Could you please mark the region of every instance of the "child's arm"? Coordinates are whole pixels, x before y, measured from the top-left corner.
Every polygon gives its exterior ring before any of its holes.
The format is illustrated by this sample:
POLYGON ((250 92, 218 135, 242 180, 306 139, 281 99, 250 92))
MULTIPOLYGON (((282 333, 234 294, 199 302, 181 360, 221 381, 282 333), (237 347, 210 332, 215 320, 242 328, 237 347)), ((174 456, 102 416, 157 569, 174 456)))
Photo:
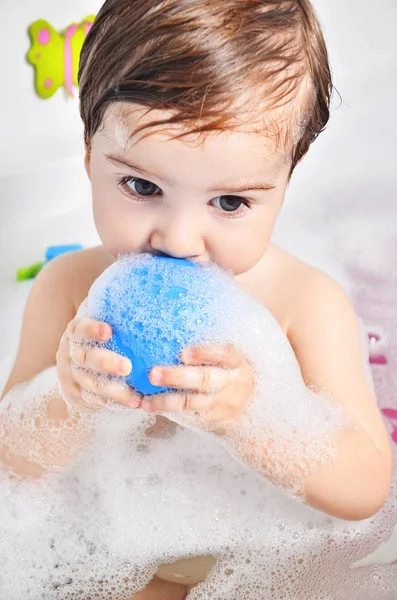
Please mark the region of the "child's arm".
POLYGON ((217 436, 221 444, 237 458, 274 484, 314 507, 336 517, 352 520, 364 519, 376 513, 386 501, 390 489, 392 462, 390 443, 376 403, 366 361, 364 343, 357 318, 346 295, 335 281, 314 269, 299 284, 300 293, 292 292, 288 339, 268 311, 254 303, 249 309, 252 321, 256 322, 255 337, 270 341, 259 353, 248 347, 249 357, 258 375, 253 397, 249 377, 249 364, 238 347, 231 351, 227 346, 196 348, 194 359, 181 357, 186 366, 162 367, 163 377, 161 383, 182 390, 143 399, 142 407, 147 410, 164 412, 178 423, 217 436))
POLYGON ((360 330, 358 319, 347 296, 336 282, 321 272, 316 272, 304 285, 305 292, 300 300, 295 303, 288 336, 299 363, 304 381, 309 388, 320 394, 329 394, 336 403, 347 408, 363 430, 345 430, 341 435, 338 458, 334 464, 309 476, 306 481, 305 492, 308 504, 341 518, 356 519, 369 517, 382 507, 389 494, 393 467, 390 443, 376 400, 369 374, 368 354, 364 352, 363 346, 367 341, 360 330))
MULTIPOLYGON (((69 322, 74 316, 76 311, 74 305, 71 279, 73 264, 70 256, 63 256, 55 259, 47 264, 39 273, 33 283, 26 302, 23 317, 18 352, 11 372, 1 395, 0 400, 17 384, 27 381, 45 369, 56 364, 56 355, 60 340, 69 322)), ((64 401, 60 400, 58 404, 62 413, 64 401)))
MULTIPOLYGON (((62 468, 72 460, 90 438, 93 430, 92 418, 85 412, 82 390, 75 377, 83 378, 86 386, 92 385, 87 370, 81 369, 81 374, 71 373, 71 363, 83 360, 99 372, 114 375, 117 365, 114 358, 118 356, 104 349, 80 346, 81 351, 71 358, 69 348, 69 339, 98 339, 100 323, 92 320, 75 319, 76 307, 73 297, 77 287, 81 289, 81 279, 86 276, 87 264, 76 255, 64 255, 48 263, 35 280, 29 294, 24 313, 19 348, 14 366, 1 396, 0 409, 0 462, 16 476, 40 477, 49 470, 62 468), (72 405, 65 400, 65 393, 73 397, 72 405), (57 375, 57 354, 60 363, 57 375), (58 376, 62 381, 62 393, 58 376), (52 368, 52 372, 45 371, 52 368)), ((131 400, 131 392, 118 389, 115 395, 116 399, 123 403, 131 400)), ((111 388, 104 388, 107 395, 111 397, 111 388)), ((100 396, 94 394, 96 399, 101 400, 100 396)))
MULTIPOLYGON (((11 426, 8 419, 4 397, 18 385, 30 380, 55 363, 55 358, 60 339, 69 321, 73 318, 75 311, 71 294, 69 277, 70 273, 68 267, 71 262, 69 257, 61 257, 47 264, 45 268, 38 274, 29 293, 24 312, 19 346, 15 362, 5 387, 1 395, 0 412, 0 426, 2 434, 0 449, 0 460, 9 470, 15 474, 26 476, 40 476, 45 471, 41 465, 30 460, 25 456, 12 453, 12 439, 18 435, 30 447, 31 432, 11 426)), ((51 407, 53 419, 58 421, 66 419, 68 415, 67 405, 61 396, 55 393, 51 393, 51 407)), ((43 440, 43 451, 45 454, 45 440, 43 440)), ((41 431, 36 432, 42 435, 41 431)))
MULTIPOLYGON (((302 496, 306 504, 333 516, 348 520, 358 520, 371 517, 383 506, 389 496, 393 467, 390 443, 375 397, 364 348, 364 341, 357 317, 347 296, 338 284, 325 274, 317 271, 301 283, 302 295, 294 294, 294 306, 289 325, 288 338, 295 353, 306 388, 315 394, 305 400, 301 392, 291 393, 289 400, 292 414, 295 402, 299 411, 309 401, 316 423, 321 411, 320 404, 327 396, 333 404, 341 406, 355 425, 351 427, 345 426, 340 430, 335 442, 337 455, 329 461, 308 467, 302 483, 302 496), (319 402, 319 415, 315 414, 315 402, 319 402)), ((305 462, 303 456, 295 458, 288 450, 288 439, 284 449, 282 440, 267 439, 265 443, 253 439, 248 428, 246 435, 240 428, 238 436, 233 435, 233 427, 224 437, 244 461, 259 468, 269 480, 279 486, 279 468, 274 469, 271 464, 290 463, 284 474, 283 488, 288 489, 305 462)), ((320 416, 319 424, 324 419, 320 416)))

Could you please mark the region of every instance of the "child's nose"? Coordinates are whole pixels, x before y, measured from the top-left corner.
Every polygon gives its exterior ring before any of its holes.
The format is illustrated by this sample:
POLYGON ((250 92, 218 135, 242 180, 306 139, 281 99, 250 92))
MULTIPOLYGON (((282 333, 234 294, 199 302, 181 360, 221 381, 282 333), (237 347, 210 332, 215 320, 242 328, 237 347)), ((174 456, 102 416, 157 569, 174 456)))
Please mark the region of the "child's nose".
POLYGON ((206 243, 197 219, 194 215, 185 213, 184 215, 173 216, 165 221, 161 222, 152 230, 150 242, 152 248, 156 251, 166 254, 175 258, 182 258, 191 259, 202 256, 206 249, 206 243))

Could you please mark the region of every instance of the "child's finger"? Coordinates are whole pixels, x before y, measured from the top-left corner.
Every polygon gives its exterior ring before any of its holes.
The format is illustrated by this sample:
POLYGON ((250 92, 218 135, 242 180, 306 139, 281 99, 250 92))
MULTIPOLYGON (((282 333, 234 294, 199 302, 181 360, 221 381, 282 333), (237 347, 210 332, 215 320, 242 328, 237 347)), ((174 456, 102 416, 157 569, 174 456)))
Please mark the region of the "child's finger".
POLYGON ((194 347, 187 347, 182 352, 182 359, 185 364, 209 364, 226 368, 237 368, 246 360, 243 352, 232 344, 227 344, 221 345, 211 344, 213 345, 194 347))
POLYGON ((122 380, 117 380, 113 378, 104 376, 100 379, 95 377, 95 373, 90 372, 84 369, 77 367, 73 367, 73 375, 75 380, 80 386, 83 389, 99 396, 103 396, 117 402, 125 405, 131 408, 137 408, 140 403, 140 395, 122 380))
POLYGON ((133 368, 130 360, 104 348, 93 347, 86 344, 87 345, 75 345, 71 350, 71 361, 77 366, 98 372, 116 376, 125 376, 129 374, 133 368))
POLYGON ((112 335, 112 329, 109 324, 84 317, 79 319, 78 317, 69 322, 66 332, 69 339, 76 341, 88 340, 101 341, 106 341, 110 339, 112 335))
MULTIPOLYGON (((90 412, 97 409, 102 408, 105 403, 102 401, 96 401, 86 402, 82 396, 84 391, 74 379, 66 377, 62 384, 60 384, 62 394, 68 405, 81 412, 81 410, 90 412)), ((67 361, 58 361, 57 366, 58 377, 64 375, 65 371, 69 372, 70 368, 70 364, 68 365, 67 361)))
POLYGON ((183 366, 164 367, 156 366, 150 372, 149 379, 152 384, 158 386, 167 386, 179 389, 201 391, 199 392, 217 391, 229 384, 235 377, 235 372, 232 370, 227 370, 216 367, 206 366, 205 367, 183 366))
POLYGON ((147 412, 199 412, 207 410, 213 405, 214 397, 207 394, 197 394, 193 392, 188 392, 183 394, 175 393, 166 393, 149 396, 145 396, 142 401, 140 407, 144 409, 147 412))
POLYGON ((87 410, 92 411, 99 410, 105 407, 108 403, 106 398, 102 396, 93 393, 81 388, 80 390, 80 394, 84 404, 83 406, 80 399, 79 408, 80 411, 82 407, 87 410))

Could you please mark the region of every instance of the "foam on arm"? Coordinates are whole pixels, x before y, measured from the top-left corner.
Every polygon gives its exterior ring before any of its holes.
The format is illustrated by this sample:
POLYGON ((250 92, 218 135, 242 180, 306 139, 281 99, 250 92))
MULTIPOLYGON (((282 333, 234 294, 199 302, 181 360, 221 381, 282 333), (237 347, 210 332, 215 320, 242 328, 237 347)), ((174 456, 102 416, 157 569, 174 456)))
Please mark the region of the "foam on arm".
MULTIPOLYGON (((190 413, 167 413, 167 417, 195 430, 205 431, 210 435, 217 436, 221 444, 240 461, 276 486, 288 492, 301 501, 305 500, 305 481, 320 465, 329 465, 335 461, 338 455, 338 439, 343 429, 354 426, 354 419, 328 396, 318 394, 307 388, 303 380, 297 360, 287 338, 270 312, 247 296, 235 289, 236 298, 230 299, 230 305, 239 305, 234 321, 233 342, 241 348, 254 368, 256 377, 254 394, 245 410, 233 420, 223 422, 211 423, 201 416, 190 413), (234 328, 239 323, 238 331, 234 328)), ((226 327, 225 319, 219 315, 220 325, 226 327)))
POLYGON ((0 403, 0 460, 9 472, 16 477, 37 477, 61 470, 77 456, 90 437, 94 424, 94 415, 89 413, 82 414, 67 404, 62 395, 58 380, 55 365, 41 372, 26 382, 15 385, 4 397, 0 403))
MULTIPOLYGON (((173 564, 180 559, 211 555, 217 560, 207 577, 188 593, 192 600, 215 597, 224 600, 240 596, 247 600, 286 598, 378 598, 382 574, 385 598, 395 590, 395 575, 391 564, 374 579, 373 566, 350 567, 387 539, 396 520, 396 502, 392 499, 387 509, 361 523, 340 523, 280 492, 281 488, 298 492, 307 465, 301 449, 316 462, 318 449, 328 470, 339 435, 343 435, 349 420, 331 398, 307 394, 293 350, 270 313, 214 270, 200 274, 196 269, 186 302, 190 305, 200 293, 207 300, 208 285, 216 292, 209 304, 208 315, 213 315, 214 329, 208 331, 207 341, 231 341, 239 344, 256 369, 256 392, 233 435, 205 431, 190 413, 166 414, 180 423, 172 436, 157 438, 144 435, 156 418, 152 413, 108 405, 96 413, 95 433, 72 466, 55 477, 38 480, 14 480, 0 470, 0 517, 1 561, 0 584, 2 598, 18 600, 22 597, 56 600, 67 597, 120 597, 126 600, 144 588, 162 563, 173 564), (240 453, 245 446, 254 455, 250 465, 240 453), (277 487, 267 483, 267 476, 277 487)), ((18 436, 26 424, 25 440, 11 439, 14 450, 51 469, 55 467, 53 449, 46 440, 58 441, 48 422, 42 431, 43 442, 27 416, 41 415, 49 393, 57 385, 55 369, 50 369, 25 386, 11 390, 8 399, 12 416, 7 415, 5 400, 0 403, 0 415, 10 419, 18 436), (31 434, 36 447, 32 453, 26 445, 31 434), (40 454, 46 445, 50 453, 46 459, 40 454)), ((131 282, 121 269, 120 282, 109 281, 110 270, 103 277, 106 290, 122 286, 120 316, 128 325, 138 322, 148 327, 148 311, 139 309, 131 294, 131 282)), ((175 330, 166 316, 155 321, 160 339, 175 330)), ((164 275, 164 293, 169 290, 167 271, 164 275)), ((142 296, 139 278, 135 291, 142 296)), ((70 440, 79 432, 75 424, 70 440)), ((67 442, 68 430, 59 435, 67 442)))
MULTIPOLYGON (((305 364, 314 362, 320 379, 328 382, 326 386, 309 387, 304 380, 299 363, 287 337, 269 311, 235 289, 229 296, 230 304, 239 306, 234 317, 234 340, 242 349, 254 367, 256 374, 255 394, 242 414, 227 422, 209 423, 199 416, 187 414, 182 416, 182 423, 218 435, 222 445, 237 458, 272 483, 305 503, 336 517, 352 520, 368 518, 378 511, 385 502, 389 493, 392 470, 391 451, 377 408, 368 366, 368 347, 364 333, 358 334, 360 324, 352 311, 332 311, 332 318, 322 325, 310 317, 314 323, 308 337, 305 364), (328 353, 328 338, 330 348, 339 350, 328 353), (344 332, 348 339, 343 344, 344 332)), ((174 414, 170 417, 179 421, 180 417, 174 414)), ((329 302, 336 308, 332 296, 329 302)))
POLYGON ((334 464, 338 454, 340 437, 344 430, 351 430, 358 426, 353 414, 329 395, 316 393, 305 385, 297 358, 287 337, 270 311, 245 292, 230 275, 214 264, 195 270, 180 267, 177 261, 156 259, 145 255, 125 256, 106 270, 91 288, 84 309, 86 316, 105 321, 108 313, 113 320, 112 326, 123 332, 127 344, 136 350, 144 342, 145 350, 152 348, 148 365, 165 364, 169 357, 161 349, 169 347, 170 339, 187 340, 190 345, 220 344, 231 343, 240 348, 253 367, 255 375, 255 391, 247 407, 238 417, 226 422, 209 423, 203 414, 167 412, 167 417, 181 425, 217 438, 224 447, 237 459, 279 488, 283 489, 301 501, 305 501, 305 480, 319 468, 334 464), (174 290, 184 290, 181 302, 174 294, 174 290), (156 287, 156 295, 150 292, 156 287))

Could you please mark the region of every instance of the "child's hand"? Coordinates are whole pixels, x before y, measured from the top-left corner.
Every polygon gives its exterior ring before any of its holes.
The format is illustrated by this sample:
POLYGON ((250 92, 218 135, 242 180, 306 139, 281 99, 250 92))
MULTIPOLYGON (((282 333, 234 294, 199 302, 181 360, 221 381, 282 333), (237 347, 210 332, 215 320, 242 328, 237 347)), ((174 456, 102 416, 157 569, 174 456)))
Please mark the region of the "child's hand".
POLYGON ((149 374, 149 380, 154 385, 170 386, 187 391, 182 393, 172 392, 144 397, 141 406, 146 412, 179 412, 183 411, 198 412, 206 412, 204 420, 211 421, 219 421, 231 419, 245 408, 252 395, 254 387, 254 374, 251 366, 241 351, 229 344, 224 346, 215 345, 192 348, 189 356, 189 348, 185 348, 182 354, 182 360, 184 364, 189 366, 154 367, 149 374))
POLYGON ((58 378, 64 398, 71 405, 79 410, 91 411, 99 409, 106 405, 109 399, 132 408, 139 406, 141 396, 127 384, 115 376, 125 376, 130 373, 132 366, 130 360, 107 349, 94 346, 92 342, 99 341, 103 342, 111 339, 112 333, 111 325, 91 319, 75 317, 68 325, 64 334, 61 339, 56 358, 58 378), (107 376, 105 383, 99 379, 100 374, 107 376))

